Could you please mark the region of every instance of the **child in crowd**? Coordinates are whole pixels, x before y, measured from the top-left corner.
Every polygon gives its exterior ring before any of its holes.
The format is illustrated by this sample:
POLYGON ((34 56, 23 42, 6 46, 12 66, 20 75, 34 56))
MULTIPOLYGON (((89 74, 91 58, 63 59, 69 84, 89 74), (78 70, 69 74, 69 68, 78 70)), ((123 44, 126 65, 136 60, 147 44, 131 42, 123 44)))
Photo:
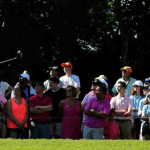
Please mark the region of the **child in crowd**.
POLYGON ((115 114, 115 110, 113 109, 111 109, 110 112, 108 119, 108 120, 107 124, 104 130, 104 134, 106 139, 118 139, 120 134, 120 132, 118 124, 114 121, 115 114))

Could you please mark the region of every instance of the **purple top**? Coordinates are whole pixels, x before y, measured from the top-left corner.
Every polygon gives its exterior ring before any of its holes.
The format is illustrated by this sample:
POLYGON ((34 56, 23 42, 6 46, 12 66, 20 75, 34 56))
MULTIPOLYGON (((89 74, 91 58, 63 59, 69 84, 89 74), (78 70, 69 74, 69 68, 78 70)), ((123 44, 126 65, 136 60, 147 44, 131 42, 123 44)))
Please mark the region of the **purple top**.
MULTIPOLYGON (((95 111, 99 111, 97 112, 101 111, 106 114, 109 114, 110 110, 110 102, 106 99, 105 99, 101 101, 97 101, 97 97, 93 97, 95 98, 90 99, 85 107, 84 111, 85 110, 90 110, 92 107, 95 111)), ((87 126, 90 128, 104 128, 106 126, 106 122, 107 122, 106 118, 97 117, 93 117, 87 116, 86 125, 87 126)))
MULTIPOLYGON (((86 106, 89 100, 95 97, 95 95, 93 93, 89 94, 90 93, 86 94, 82 102, 83 103, 81 104, 86 106)), ((85 123, 87 119, 87 115, 83 115, 83 120, 81 121, 85 123)))

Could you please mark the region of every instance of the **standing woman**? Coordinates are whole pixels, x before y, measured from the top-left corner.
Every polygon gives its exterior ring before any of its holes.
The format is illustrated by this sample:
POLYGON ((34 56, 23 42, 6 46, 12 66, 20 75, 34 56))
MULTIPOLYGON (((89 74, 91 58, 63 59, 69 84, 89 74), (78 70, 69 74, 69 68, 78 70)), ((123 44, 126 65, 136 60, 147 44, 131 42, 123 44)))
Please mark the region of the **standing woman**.
POLYGON ((141 126, 142 133, 143 139, 144 140, 150 140, 150 92, 147 96, 146 100, 143 106, 142 113, 142 121, 143 119, 141 126))
POLYGON ((143 90, 143 82, 140 80, 136 80, 134 84, 133 83, 133 87, 130 98, 133 100, 133 107, 134 115, 134 119, 132 123, 133 123, 132 130, 131 128, 132 132, 132 138, 135 139, 139 139, 140 129, 141 124, 141 120, 139 116, 138 117, 139 105, 140 101, 144 99, 145 95, 144 97, 143 90))
POLYGON ((21 97, 21 94, 23 94, 23 90, 20 84, 16 84, 14 88, 13 87, 14 93, 14 97, 12 97, 9 101, 8 99, 7 107, 8 117, 7 121, 8 135, 9 138, 24 138, 25 133, 27 128, 27 124, 28 108, 27 103, 25 99, 21 97))
POLYGON ((60 104, 60 112, 63 118, 62 125, 62 137, 63 139, 67 138, 72 139, 80 139, 81 137, 81 124, 80 120, 81 108, 81 102, 76 99, 77 94, 76 89, 74 86, 69 85, 68 87, 67 85, 66 91, 67 99, 61 101, 60 104))

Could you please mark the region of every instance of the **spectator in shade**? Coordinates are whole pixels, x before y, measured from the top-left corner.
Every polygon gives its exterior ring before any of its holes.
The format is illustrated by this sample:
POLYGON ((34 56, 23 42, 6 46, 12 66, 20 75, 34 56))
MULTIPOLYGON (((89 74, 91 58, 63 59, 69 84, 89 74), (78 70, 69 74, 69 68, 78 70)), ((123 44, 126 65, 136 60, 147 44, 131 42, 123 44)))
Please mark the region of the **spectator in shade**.
MULTIPOLYGON (((45 82, 44 80, 44 85, 45 89, 44 90, 46 91, 50 89, 51 89, 50 82, 50 80, 49 80, 51 77, 55 77, 60 78, 58 77, 59 71, 59 70, 57 66, 52 66, 54 67, 49 67, 49 75, 50 75, 49 79, 48 78, 45 82)), ((62 82, 59 81, 59 87, 62 87, 62 82)))
POLYGON ((127 83, 126 84, 126 88, 125 93, 127 97, 128 95, 128 98, 131 94, 132 84, 137 80, 133 78, 131 78, 132 68, 128 66, 123 66, 125 67, 121 68, 122 74, 122 78, 118 79, 115 84, 113 88, 112 89, 113 96, 116 96, 117 94, 117 85, 119 81, 127 83))
POLYGON ((51 128, 50 132, 51 138, 61 138, 61 134, 62 122, 62 118, 60 118, 59 109, 59 104, 61 100, 66 99, 66 90, 62 88, 59 87, 59 79, 56 77, 52 77, 49 79, 50 83, 50 89, 47 91, 45 93, 46 96, 50 96, 52 98, 53 102, 53 109, 51 113, 50 111, 51 117, 51 128))
POLYGON ((87 115, 86 123, 85 123, 83 131, 83 138, 86 139, 103 139, 104 133, 104 129, 106 125, 106 118, 108 115, 110 111, 110 105, 109 101, 105 98, 105 93, 106 95, 107 90, 106 86, 102 84, 98 84, 100 85, 97 85, 95 93, 96 95, 96 97, 90 99, 84 109, 84 114, 87 115))
POLYGON ((20 84, 16 84, 13 90, 14 90, 14 97, 9 100, 8 99, 7 108, 8 114, 7 125, 8 133, 8 137, 13 138, 26 138, 24 137, 26 132, 27 132, 27 124, 28 110, 28 106, 27 102, 21 95, 23 92, 22 86, 20 84))
POLYGON ((52 99, 48 96, 45 95, 43 91, 44 91, 44 87, 43 83, 39 82, 37 82, 35 88, 35 92, 36 90, 37 95, 32 96, 29 100, 29 104, 31 116, 31 137, 36 139, 37 138, 44 138, 49 139, 50 137, 50 111, 52 111, 52 99))
POLYGON ((81 108, 81 102, 76 99, 77 92, 75 87, 70 85, 66 88, 67 99, 61 101, 60 104, 60 114, 61 114, 63 118, 62 125, 62 138, 65 139, 67 138, 72 139, 80 139, 82 134, 81 133, 81 124, 80 120, 81 108))
POLYGON ((104 130, 104 134, 106 139, 118 139, 120 134, 119 126, 118 125, 115 121, 114 119, 115 115, 115 111, 116 110, 112 109, 111 108, 110 113, 108 117, 108 121, 106 126, 104 130))

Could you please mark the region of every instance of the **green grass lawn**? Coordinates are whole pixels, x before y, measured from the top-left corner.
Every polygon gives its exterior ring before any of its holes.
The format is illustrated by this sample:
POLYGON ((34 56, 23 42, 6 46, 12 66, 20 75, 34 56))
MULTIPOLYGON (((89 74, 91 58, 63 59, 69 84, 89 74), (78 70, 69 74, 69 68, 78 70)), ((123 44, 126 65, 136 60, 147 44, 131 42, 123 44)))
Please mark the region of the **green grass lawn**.
POLYGON ((54 139, 48 140, 44 139, 32 140, 31 139, 25 140, 5 139, 0 139, 0 150, 51 150, 49 149, 54 150, 102 150, 100 149, 107 150, 150 150, 150 141, 129 140, 68 140, 70 139, 62 140, 63 139, 59 140, 54 139))

